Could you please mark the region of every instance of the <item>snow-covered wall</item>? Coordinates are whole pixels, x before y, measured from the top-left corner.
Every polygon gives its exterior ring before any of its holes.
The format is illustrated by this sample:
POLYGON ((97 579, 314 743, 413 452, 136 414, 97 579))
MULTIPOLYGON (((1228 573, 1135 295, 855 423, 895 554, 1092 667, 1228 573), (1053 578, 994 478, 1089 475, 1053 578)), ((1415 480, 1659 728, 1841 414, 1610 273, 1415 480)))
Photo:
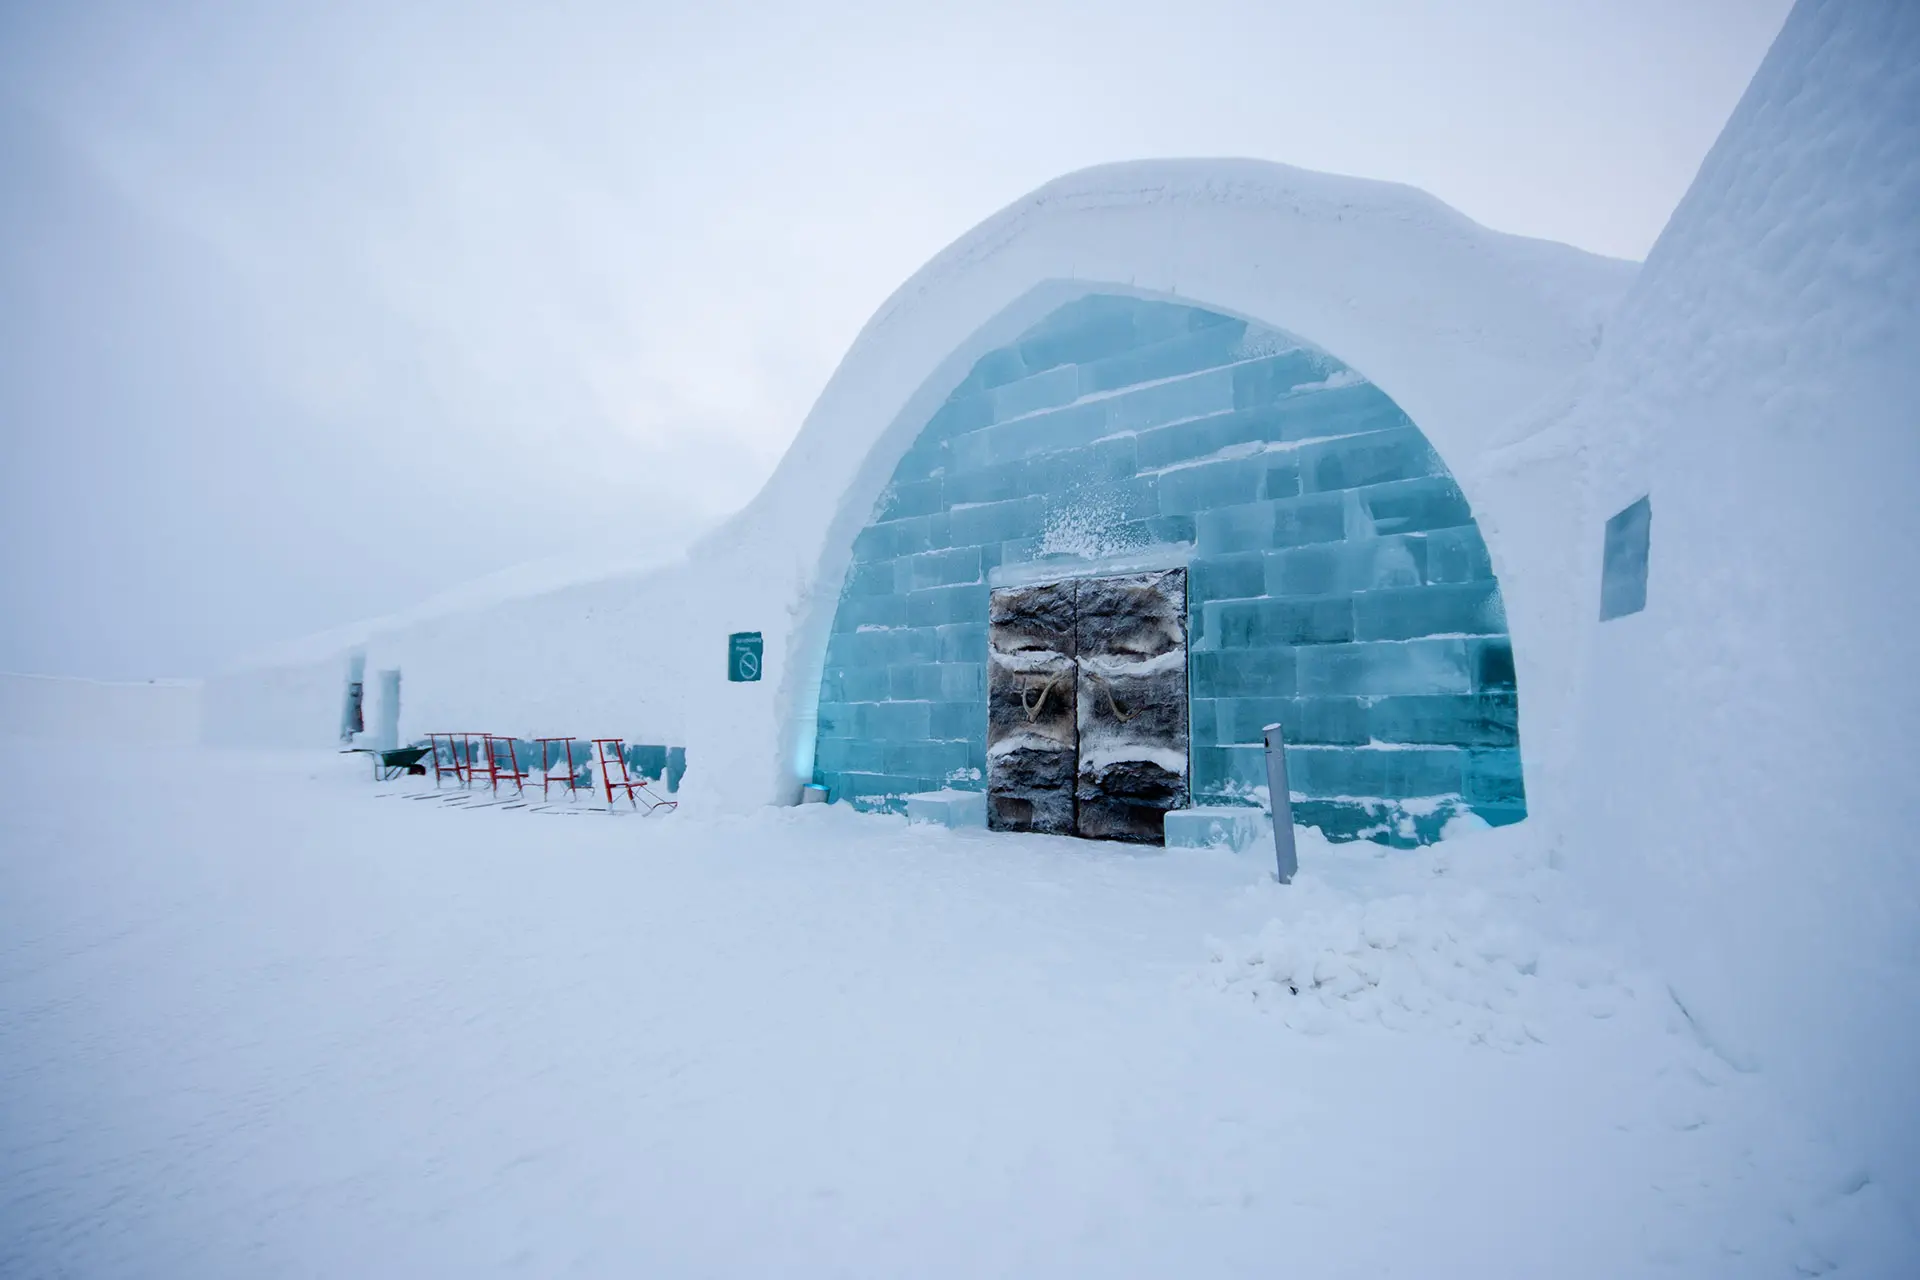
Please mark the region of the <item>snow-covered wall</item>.
POLYGON ((402 613, 315 636, 205 681, 205 740, 216 745, 321 746, 336 743, 349 651, 365 651, 370 717, 375 672, 387 668, 403 672, 400 729, 403 741, 434 732, 483 731, 524 736, 623 736, 630 742, 679 745, 685 717, 681 671, 692 660, 690 635, 676 612, 690 593, 684 560, 658 566, 599 572, 550 564, 493 576, 402 613))
POLYGON ((1898 0, 1804 0, 1794 11, 1613 322, 1580 402, 1545 434, 1576 457, 1587 493, 1578 555, 1587 659, 1582 799, 1571 823, 1574 862, 1644 933, 1706 1037, 1731 1060, 1763 1070, 1872 1160, 1868 1171, 1920 1205, 1920 691, 1913 644, 1920 627, 1920 300, 1920 6, 1898 0), (1645 496, 1650 516, 1644 609, 1598 622, 1605 523, 1645 496))
POLYGON ((158 680, 139 682, 110 682, 30 674, 0 673, 0 736, 94 743, 100 746, 190 744, 201 735, 201 684, 191 680, 158 680))

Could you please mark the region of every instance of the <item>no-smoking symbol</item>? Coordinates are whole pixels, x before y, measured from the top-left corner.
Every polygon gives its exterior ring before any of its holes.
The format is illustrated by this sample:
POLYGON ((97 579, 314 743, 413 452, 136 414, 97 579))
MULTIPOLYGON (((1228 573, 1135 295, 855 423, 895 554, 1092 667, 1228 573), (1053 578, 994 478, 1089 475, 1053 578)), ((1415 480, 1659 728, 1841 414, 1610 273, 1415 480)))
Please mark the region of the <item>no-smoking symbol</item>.
POLYGON ((763 664, 763 638, 760 632, 733 633, 729 638, 728 680, 732 682, 754 682, 761 679, 763 664))

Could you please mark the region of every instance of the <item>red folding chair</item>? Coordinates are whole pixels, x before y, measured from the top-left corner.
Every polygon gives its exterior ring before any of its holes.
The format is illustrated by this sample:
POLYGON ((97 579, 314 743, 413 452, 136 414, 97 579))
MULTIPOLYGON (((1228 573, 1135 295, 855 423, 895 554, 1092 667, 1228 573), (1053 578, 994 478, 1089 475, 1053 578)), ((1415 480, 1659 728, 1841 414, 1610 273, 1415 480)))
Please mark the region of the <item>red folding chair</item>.
MULTIPOLYGON (((572 754, 577 740, 570 737, 535 738, 541 753, 542 777, 542 802, 548 797, 550 786, 557 781, 565 787, 569 800, 581 786, 578 780, 579 767, 591 762, 591 753, 584 755, 577 763, 572 754), (562 745, 566 768, 564 776, 557 776, 551 766, 554 761, 551 746, 555 744, 562 745)), ((586 786, 591 787, 590 781, 586 786)))
POLYGON ((511 737, 499 737, 489 734, 481 734, 484 741, 484 763, 482 767, 489 781, 491 790, 497 794, 500 783, 503 778, 513 783, 517 793, 524 793, 524 783, 528 775, 527 771, 520 767, 517 755, 517 741, 511 737), (499 756, 503 747, 509 758, 506 767, 502 767, 499 756))
POLYGON ((625 759, 623 739, 593 739, 609 807, 614 806, 616 790, 623 790, 635 810, 645 803, 644 812, 650 814, 659 810, 671 811, 677 808, 677 801, 664 799, 652 792, 644 778, 636 779, 629 775, 625 759), (614 777, 614 769, 618 768, 619 778, 614 777))
POLYGON ((470 741, 471 735, 451 733, 429 733, 436 788, 440 786, 444 778, 451 776, 461 787, 469 786, 472 779, 473 754, 470 741), (445 745, 443 763, 442 746, 443 740, 445 745))

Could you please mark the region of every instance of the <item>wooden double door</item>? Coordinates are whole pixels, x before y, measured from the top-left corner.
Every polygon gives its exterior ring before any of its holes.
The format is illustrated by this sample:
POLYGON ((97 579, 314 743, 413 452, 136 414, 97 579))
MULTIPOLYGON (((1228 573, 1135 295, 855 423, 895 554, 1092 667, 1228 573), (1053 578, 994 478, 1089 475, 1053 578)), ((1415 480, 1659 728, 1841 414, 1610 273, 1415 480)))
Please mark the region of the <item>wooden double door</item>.
POLYGON ((1082 578, 994 589, 990 597, 987 781, 989 826, 996 830, 1041 832, 1153 844, 1163 843, 1163 814, 1188 804, 1189 737, 1187 596, 1184 568, 1103 578, 1082 578))

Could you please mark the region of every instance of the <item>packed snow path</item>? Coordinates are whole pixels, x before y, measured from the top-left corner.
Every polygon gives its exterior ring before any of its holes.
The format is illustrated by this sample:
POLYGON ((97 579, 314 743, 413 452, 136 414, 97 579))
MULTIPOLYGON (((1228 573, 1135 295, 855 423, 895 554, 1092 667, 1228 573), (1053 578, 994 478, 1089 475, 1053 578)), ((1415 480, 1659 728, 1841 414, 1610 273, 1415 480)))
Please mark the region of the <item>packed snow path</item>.
POLYGON ((357 758, 185 753, 88 786, 49 750, 0 747, 15 792, 0 814, 0 1275, 176 1277, 495 1275, 688 1276, 1552 1276, 1881 1274, 1898 1241, 1877 1190, 1778 1115, 1761 1079, 1732 1072, 1701 1047, 1660 983, 1614 965, 1516 827, 1408 856, 1306 842, 1299 885, 1265 883, 1262 861, 937 830, 820 807, 721 821, 689 808, 659 820, 467 810, 376 795, 357 758))

